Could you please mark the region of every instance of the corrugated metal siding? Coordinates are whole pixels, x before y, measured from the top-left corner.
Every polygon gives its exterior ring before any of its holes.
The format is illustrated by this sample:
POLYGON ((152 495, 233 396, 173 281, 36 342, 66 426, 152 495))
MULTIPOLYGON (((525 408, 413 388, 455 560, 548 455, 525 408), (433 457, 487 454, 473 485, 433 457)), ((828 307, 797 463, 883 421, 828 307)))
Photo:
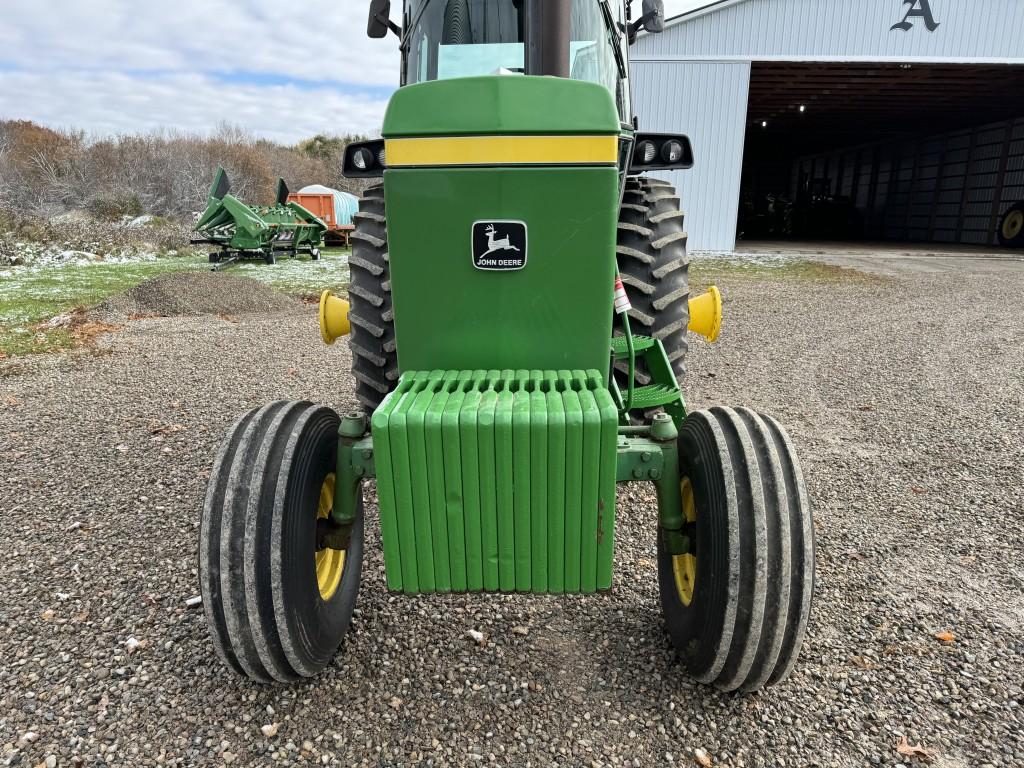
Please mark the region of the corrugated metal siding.
POLYGON ((693 144, 696 164, 692 170, 654 175, 664 178, 676 186, 681 196, 691 250, 733 250, 735 242, 750 74, 750 64, 742 62, 633 62, 632 69, 634 107, 642 131, 687 133, 693 144))
POLYGON ((892 30, 892 25, 902 22, 909 7, 903 0, 843 0, 831 3, 821 0, 748 0, 673 23, 662 34, 641 36, 631 52, 635 59, 657 59, 665 56, 805 60, 868 58, 872 60, 897 59, 951 61, 964 60, 1001 60, 1024 63, 1024 2, 1020 0, 930 0, 929 6, 939 27, 930 33, 920 18, 911 19, 914 26, 910 31, 892 30))
POLYGON ((914 140, 841 150, 798 160, 793 170, 793 192, 801 173, 809 177, 831 179, 834 194, 851 198, 863 217, 866 238, 988 245, 995 244, 998 221, 1013 203, 1024 199, 1024 118, 914 140))

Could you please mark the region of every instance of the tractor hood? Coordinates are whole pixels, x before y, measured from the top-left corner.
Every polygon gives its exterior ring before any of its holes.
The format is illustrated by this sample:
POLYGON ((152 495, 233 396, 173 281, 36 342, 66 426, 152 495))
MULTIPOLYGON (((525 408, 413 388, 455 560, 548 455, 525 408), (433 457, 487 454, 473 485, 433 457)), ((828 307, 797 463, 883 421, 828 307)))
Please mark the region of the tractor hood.
POLYGON ((554 369, 608 370, 618 193, 619 121, 610 93, 600 85, 566 79, 502 75, 428 82, 400 89, 391 100, 384 123, 386 166, 384 177, 388 242, 399 370, 554 369))
POLYGON ((393 95, 386 112, 383 129, 383 137, 476 135, 485 133, 546 135, 587 134, 619 134, 620 128, 616 107, 609 91, 599 84, 553 77, 533 77, 511 74, 506 75, 450 79, 416 84, 400 89, 393 95))

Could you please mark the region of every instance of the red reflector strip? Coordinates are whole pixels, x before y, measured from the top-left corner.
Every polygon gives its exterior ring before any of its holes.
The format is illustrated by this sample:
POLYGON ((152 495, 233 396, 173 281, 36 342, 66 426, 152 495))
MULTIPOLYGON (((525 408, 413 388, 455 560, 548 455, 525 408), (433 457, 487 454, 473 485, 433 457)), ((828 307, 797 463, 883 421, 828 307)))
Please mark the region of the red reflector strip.
POLYGON ((626 314, 632 308, 620 277, 616 275, 614 298, 614 309, 617 314, 626 314))

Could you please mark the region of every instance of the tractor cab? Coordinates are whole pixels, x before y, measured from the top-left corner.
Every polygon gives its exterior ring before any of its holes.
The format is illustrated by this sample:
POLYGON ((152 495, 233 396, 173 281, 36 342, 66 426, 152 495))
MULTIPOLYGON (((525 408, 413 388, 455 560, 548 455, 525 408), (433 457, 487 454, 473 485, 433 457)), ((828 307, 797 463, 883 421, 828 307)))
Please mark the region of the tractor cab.
MULTIPOLYGON (((404 10, 405 30, 401 40, 403 85, 450 78, 502 74, 532 74, 527 64, 528 3, 503 0, 409 0, 404 10)), ((614 95, 622 122, 631 121, 628 82, 625 67, 628 30, 624 5, 620 0, 609 3, 592 0, 572 0, 569 9, 567 36, 568 47, 567 78, 602 84, 614 95)))

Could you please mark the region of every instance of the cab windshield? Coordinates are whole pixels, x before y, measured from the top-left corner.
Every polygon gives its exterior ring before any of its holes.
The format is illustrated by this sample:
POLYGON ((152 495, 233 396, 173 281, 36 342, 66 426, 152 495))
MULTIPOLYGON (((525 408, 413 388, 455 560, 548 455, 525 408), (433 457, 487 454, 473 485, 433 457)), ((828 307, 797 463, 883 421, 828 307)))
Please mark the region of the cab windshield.
MULTIPOLYGON (((521 73, 525 71, 525 3, 521 0, 409 0, 406 12, 408 33, 404 42, 404 84, 459 77, 503 73, 521 73)), ((623 36, 612 33, 599 0, 573 0, 571 15, 570 78, 603 84, 615 96, 621 115, 629 115, 627 82, 621 76, 614 46, 619 45, 624 62, 623 36)), ((612 1, 609 8, 613 25, 623 23, 621 3, 612 1)))

